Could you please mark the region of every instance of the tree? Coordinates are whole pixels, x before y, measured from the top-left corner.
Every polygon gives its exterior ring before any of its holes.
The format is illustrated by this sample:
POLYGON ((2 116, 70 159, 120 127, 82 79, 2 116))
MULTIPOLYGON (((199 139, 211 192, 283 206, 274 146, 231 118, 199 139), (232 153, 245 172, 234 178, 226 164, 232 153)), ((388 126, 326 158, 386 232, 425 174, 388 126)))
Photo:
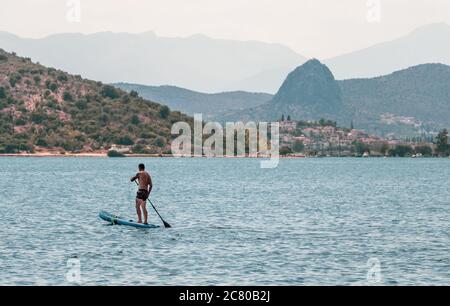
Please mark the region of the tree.
POLYGON ((281 121, 284 122, 285 120, 285 116, 286 115, 282 114, 281 121))
POLYGON ((23 126, 27 124, 27 121, 22 118, 17 118, 19 119, 16 119, 14 124, 17 126, 23 126))
POLYGON ((20 80, 21 82, 22 76, 19 74, 16 73, 11 75, 9 80, 11 87, 15 87, 16 83, 17 84, 20 80))
POLYGON ((49 89, 53 92, 56 92, 58 88, 58 85, 56 83, 52 83, 49 85, 49 89))
POLYGON ((420 145, 422 146, 417 146, 415 149, 415 153, 418 154, 422 154, 424 156, 431 156, 433 153, 432 148, 430 146, 426 145, 420 145))
POLYGON ((67 91, 66 90, 63 94, 63 97, 64 101, 73 101, 73 97, 71 93, 67 91))
POLYGON ((0 87, 0 99, 5 99, 6 97, 6 91, 4 87, 0 87))
POLYGON ((355 142, 354 144, 354 148, 357 154, 359 155, 363 155, 365 153, 370 153, 370 148, 367 144, 360 142, 355 142))
POLYGON ((289 114, 287 117, 287 121, 291 122, 289 121, 291 121, 291 116, 289 114))
POLYGON ((124 104, 128 104, 131 100, 131 96, 129 95, 123 95, 122 100, 122 101, 124 104))
POLYGON ((130 96, 134 98, 140 97, 139 96, 139 95, 137 91, 133 90, 130 92, 130 96))
POLYGON ((78 100, 75 104, 76 107, 81 110, 86 110, 88 106, 87 101, 84 99, 80 99, 82 100, 78 100))
POLYGON ((448 155, 450 152, 450 147, 448 141, 448 131, 449 130, 445 129, 440 132, 439 133, 436 140, 437 147, 436 148, 436 152, 441 155, 448 155))
POLYGON ((389 149, 389 147, 388 143, 384 142, 383 142, 382 146, 381 144, 380 152, 382 155, 386 155, 388 153, 389 149))
POLYGON ((106 86, 103 86, 101 93, 103 97, 107 97, 111 99, 115 99, 119 97, 119 93, 118 92, 113 86, 109 85, 104 85, 106 86))
POLYGON ((169 107, 165 106, 162 106, 160 110, 160 117, 164 119, 167 119, 168 115, 169 117, 170 111, 169 107))
POLYGON ((293 146, 292 150, 297 153, 303 152, 305 148, 304 143, 301 141, 296 140, 293 145, 293 146))
POLYGON ((37 124, 39 124, 43 123, 46 117, 44 113, 38 112, 34 112, 31 116, 32 123, 33 122, 37 124))
POLYGON ((67 75, 63 74, 60 74, 57 78, 58 81, 63 82, 67 82, 68 80, 68 79, 67 75))
POLYGON ((319 125, 324 126, 330 126, 335 127, 337 126, 337 122, 336 121, 328 120, 327 120, 323 118, 319 120, 319 125))
POLYGON ((165 139, 161 137, 157 137, 154 142, 154 145, 158 147, 162 147, 161 148, 165 146, 166 145, 166 141, 165 139))
POLYGON ((407 145, 397 145, 395 148, 390 150, 389 153, 390 156, 394 156, 403 157, 412 155, 413 151, 413 149, 411 146, 407 145))
POLYGON ((291 148, 287 146, 284 146, 280 148, 280 155, 284 156, 287 155, 291 154, 293 153, 291 148))
POLYGON ((121 137, 117 140, 117 143, 118 145, 122 145, 129 146, 134 144, 134 142, 132 138, 128 135, 125 135, 121 137))
POLYGON ((41 77, 39 76, 34 76, 34 79, 33 77, 36 86, 39 86, 41 81, 41 77))
POLYGON ((140 121, 139 117, 135 114, 136 115, 133 115, 131 119, 131 123, 134 125, 138 125, 140 122, 140 121))
POLYGON ((295 137, 299 137, 303 135, 303 131, 299 128, 296 128, 292 133, 293 136, 295 137))
POLYGON ((48 145, 47 141, 43 138, 38 138, 35 143, 38 146, 45 147, 49 146, 48 145))

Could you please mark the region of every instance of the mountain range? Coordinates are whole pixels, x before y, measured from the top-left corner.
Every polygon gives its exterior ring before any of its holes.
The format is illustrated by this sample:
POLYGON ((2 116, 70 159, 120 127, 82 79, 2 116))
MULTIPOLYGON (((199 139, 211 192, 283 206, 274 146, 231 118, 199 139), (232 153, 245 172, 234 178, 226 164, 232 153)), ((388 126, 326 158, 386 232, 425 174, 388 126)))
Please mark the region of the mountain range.
MULTIPOLYGON (((137 34, 104 32, 86 35, 80 34, 59 34, 37 39, 22 38, 6 32, 0 32, 0 48, 28 57, 45 65, 108 83, 124 82, 138 84, 176 86, 209 93, 227 91, 243 91, 275 93, 287 75, 298 66, 306 62, 306 58, 285 46, 252 41, 238 41, 214 39, 199 35, 183 38, 160 37, 151 32, 137 34)), ((336 79, 370 78, 389 74, 412 66, 429 63, 439 63, 450 65, 450 26, 444 23, 423 26, 402 37, 334 58, 321 60, 331 69, 336 79)))
POLYGON ((172 109, 191 115, 195 113, 201 113, 205 115, 203 119, 211 119, 227 111, 243 109, 249 108, 261 105, 272 99, 272 95, 264 93, 253 93, 241 91, 231 92, 225 92, 213 94, 209 94, 197 92, 182 88, 171 86, 148 86, 135 84, 121 83, 111 84, 127 92, 136 91, 144 98, 153 101, 157 101, 160 103, 168 106, 172 109))
MULTIPOLYGON (((450 27, 445 24, 434 24, 417 29, 405 37, 326 61, 308 60, 283 46, 254 42, 241 42, 212 39, 198 35, 187 38, 161 38, 152 33, 135 34, 101 33, 88 35, 74 34, 59 34, 40 39, 23 39, 5 32, 0 32, 0 46, 31 57, 45 64, 111 83, 127 92, 119 91, 121 96, 144 100, 130 93, 135 91, 148 100, 155 101, 187 114, 198 112, 205 113, 205 120, 234 121, 243 120, 270 121, 277 120, 284 114, 300 120, 317 120, 323 118, 338 121, 340 125, 349 126, 351 122, 359 128, 383 135, 394 132, 404 136, 450 127, 450 67, 450 27), (260 83, 262 87, 277 87, 276 94, 236 91, 216 93, 204 93, 175 86, 145 86, 138 83, 147 84, 169 83, 184 84, 189 88, 202 88, 206 91, 232 86, 251 87, 260 83)), ((3 86, 3 96, 21 99, 22 94, 12 87, 3 86)), ((4 83, 12 76, 20 76, 18 67, 13 75, 4 76, 4 83)), ((83 96, 73 91, 74 98, 84 100, 83 96)), ((55 99, 62 103, 61 96, 65 92, 59 92, 55 99)), ((52 81, 54 77, 53 72, 44 76, 52 81)), ((33 83, 31 76, 20 79, 33 83)), ((76 80, 82 77, 72 75, 69 79, 76 80)), ((92 91, 102 91, 102 85, 92 91)), ((55 80, 55 85, 61 85, 61 81, 55 80)), ((81 86, 75 81, 75 88, 81 86)))
POLYGON ((432 63, 439 63, 450 65, 450 26, 444 23, 438 23, 424 26, 416 29, 409 34, 405 36, 392 41, 377 44, 368 48, 323 61, 333 72, 336 78, 340 80, 354 78, 367 78, 380 76, 421 64, 432 63))
POLYGON ((391 132, 395 132, 399 135, 411 135, 450 127, 450 66, 439 64, 425 64, 416 66, 384 76, 373 78, 337 81, 328 67, 317 60, 311 60, 290 73, 275 96, 268 102, 262 105, 245 110, 227 112, 216 119, 222 121, 271 121, 278 120, 284 115, 299 120, 318 120, 322 118, 338 121, 341 126, 350 126, 352 121, 356 127, 384 135, 391 132))
POLYGON ((87 35, 79 34, 58 34, 39 39, 27 39, 5 32, 0 32, 0 47, 51 67, 56 67, 73 74, 79 74, 85 77, 108 83, 122 82, 157 85, 173 85, 206 92, 227 91, 236 89, 254 91, 276 90, 275 86, 283 81, 284 71, 288 71, 305 62, 305 58, 285 46, 252 41, 237 41, 214 39, 199 35, 183 38, 160 37, 151 32, 136 34, 106 32, 87 35), (283 71, 273 75, 272 71, 283 71))

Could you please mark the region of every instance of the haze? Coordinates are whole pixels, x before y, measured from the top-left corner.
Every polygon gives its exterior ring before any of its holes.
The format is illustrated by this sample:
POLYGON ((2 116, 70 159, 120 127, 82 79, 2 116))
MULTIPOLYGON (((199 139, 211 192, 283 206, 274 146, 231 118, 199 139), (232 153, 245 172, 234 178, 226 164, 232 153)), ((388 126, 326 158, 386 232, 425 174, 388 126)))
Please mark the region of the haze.
POLYGON ((67 17, 70 6, 77 0, 2 0, 0 15, 0 30, 31 38, 38 38, 57 33, 68 32, 90 33, 107 31, 136 33, 153 31, 162 36, 188 36, 196 34, 202 34, 215 38, 222 38, 236 40, 255 40, 286 45, 302 55, 324 59, 343 54, 404 35, 416 28, 426 24, 440 22, 450 23, 450 1, 442 0, 292 0, 181 0, 81 0, 81 21, 77 22, 67 17))

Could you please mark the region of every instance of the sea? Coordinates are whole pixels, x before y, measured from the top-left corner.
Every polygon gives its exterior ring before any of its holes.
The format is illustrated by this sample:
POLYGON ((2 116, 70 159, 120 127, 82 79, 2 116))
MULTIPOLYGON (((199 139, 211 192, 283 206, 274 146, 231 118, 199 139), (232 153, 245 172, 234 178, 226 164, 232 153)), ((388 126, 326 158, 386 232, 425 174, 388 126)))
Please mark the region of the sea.
MULTIPOLYGON (((282 159, 275 169, 262 169, 259 159, 155 158, 37 158, 1 157, 0 162, 0 285, 107 285, 376 285, 386 286, 409 285, 450 285, 450 159, 374 158, 326 158, 282 159), (154 187, 150 200, 172 228, 142 229, 108 224, 97 216, 102 210, 136 221, 135 202, 136 186, 129 181, 142 161, 153 178, 154 187)), ((150 223, 162 225, 161 221, 149 204, 150 223)))

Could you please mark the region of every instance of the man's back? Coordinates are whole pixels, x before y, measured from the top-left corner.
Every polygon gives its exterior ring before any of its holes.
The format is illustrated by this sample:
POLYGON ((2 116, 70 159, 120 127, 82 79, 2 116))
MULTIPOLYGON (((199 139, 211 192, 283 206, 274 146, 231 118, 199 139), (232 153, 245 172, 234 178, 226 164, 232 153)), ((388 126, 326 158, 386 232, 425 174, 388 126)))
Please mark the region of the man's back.
POLYGON ((134 182, 138 180, 139 189, 136 195, 136 210, 138 217, 138 223, 142 223, 142 218, 141 209, 143 210, 145 219, 144 223, 147 223, 148 216, 148 212, 146 208, 146 203, 149 197, 152 190, 152 182, 151 177, 148 172, 145 171, 145 165, 141 163, 138 167, 139 171, 135 176, 131 178, 131 181, 134 182))
POLYGON ((139 189, 149 190, 148 189, 150 188, 148 187, 152 185, 151 180, 151 178, 148 172, 144 171, 140 171, 137 175, 138 177, 139 185, 139 189))

